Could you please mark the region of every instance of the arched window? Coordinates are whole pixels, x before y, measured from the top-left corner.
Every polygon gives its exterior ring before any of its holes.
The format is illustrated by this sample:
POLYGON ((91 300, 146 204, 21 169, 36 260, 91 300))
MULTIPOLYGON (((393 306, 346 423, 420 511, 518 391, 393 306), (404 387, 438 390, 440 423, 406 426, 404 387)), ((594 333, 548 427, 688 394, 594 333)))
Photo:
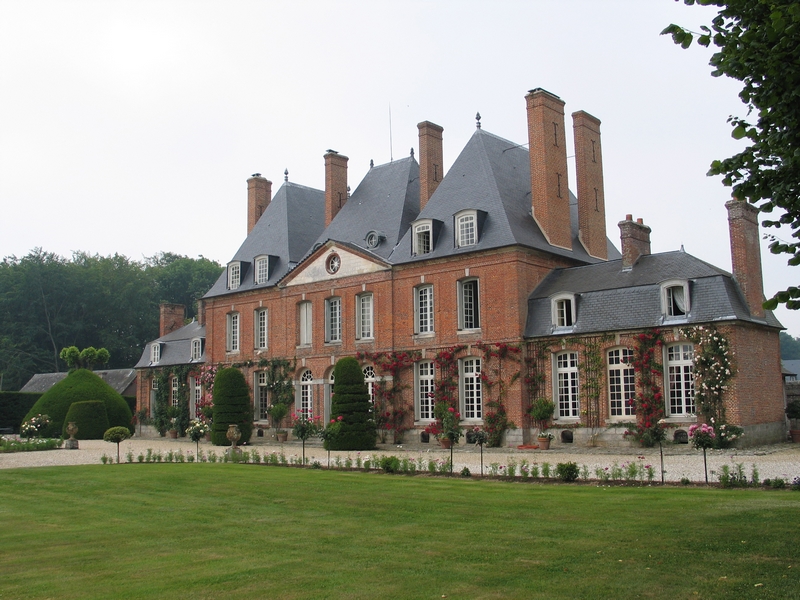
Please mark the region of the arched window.
POLYGON ((308 419, 313 418, 313 376, 311 371, 307 369, 301 374, 300 380, 299 401, 299 412, 308 419))
POLYGON ((617 348, 608 351, 607 360, 609 395, 609 415, 612 419, 631 416, 635 415, 635 375, 634 370, 630 362, 633 357, 633 351, 628 348, 617 348))

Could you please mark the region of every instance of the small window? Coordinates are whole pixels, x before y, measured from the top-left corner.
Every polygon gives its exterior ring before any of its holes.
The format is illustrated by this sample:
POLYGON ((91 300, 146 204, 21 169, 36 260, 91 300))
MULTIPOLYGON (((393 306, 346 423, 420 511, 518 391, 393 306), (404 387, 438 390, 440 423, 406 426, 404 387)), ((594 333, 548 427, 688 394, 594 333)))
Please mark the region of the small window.
POLYGON ((373 330, 373 294, 369 293, 365 293, 356 297, 357 316, 356 324, 357 328, 356 335, 356 339, 371 339, 374 337, 373 330))
POLYGON ((191 360, 193 361, 200 360, 202 353, 202 340, 199 338, 194 338, 191 343, 191 360))
POLYGON ((414 225, 414 235, 413 240, 414 244, 413 253, 417 255, 430 253, 432 249, 432 229, 430 221, 414 225))
POLYGON ((304 346, 312 345, 312 305, 310 301, 303 301, 298 304, 298 341, 299 345, 304 346))
POLYGON ((458 296, 459 306, 458 317, 459 321, 458 325, 460 330, 473 330, 480 329, 480 316, 479 293, 478 279, 471 279, 458 282, 458 296))
POLYGON ((255 349, 263 349, 267 348, 268 338, 268 312, 266 308, 262 308, 255 311, 254 319, 255 329, 255 349))
POLYGON ((414 289, 415 315, 415 333, 420 334, 430 334, 434 332, 434 304, 433 285, 428 284, 419 286, 414 289))
POLYGON ((229 313, 227 316, 227 346, 226 350, 229 352, 239 352, 239 313, 229 313))
POLYGON ((151 363, 159 363, 161 356, 161 347, 160 343, 155 343, 151 345, 151 363))
POLYGON ((456 216, 456 246, 459 247, 471 246, 477 244, 477 221, 475 212, 473 211, 456 216))
POLYGON ((238 262, 233 262, 228 265, 228 289, 236 289, 240 286, 241 280, 241 264, 238 262))
POLYGON ((269 278, 269 256, 263 256, 257 258, 255 262, 255 284, 263 284, 267 282, 269 278))
POLYGON ((570 328, 574 326, 576 316, 575 305, 575 298, 573 294, 562 294, 553 298, 551 307, 552 311, 552 319, 553 325, 557 328, 570 328))
POLYGON ((326 336, 325 341, 331 343, 341 342, 342 331, 341 306, 341 298, 330 298, 326 300, 326 316, 325 330, 326 336))
POLYGON ((683 280, 678 282, 668 282, 662 285, 662 305, 665 318, 681 318, 686 316, 689 311, 689 301, 688 284, 683 280))

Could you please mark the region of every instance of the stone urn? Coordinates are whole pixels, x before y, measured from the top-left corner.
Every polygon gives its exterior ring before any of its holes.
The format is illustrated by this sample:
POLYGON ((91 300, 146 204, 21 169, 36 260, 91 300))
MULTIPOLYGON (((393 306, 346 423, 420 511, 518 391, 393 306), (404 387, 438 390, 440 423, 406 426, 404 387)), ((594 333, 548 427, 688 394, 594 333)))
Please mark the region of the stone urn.
POLYGON ((230 424, 226 433, 226 437, 231 443, 232 447, 234 450, 237 448, 237 444, 242 435, 240 430, 236 424, 230 424))
POLYGON ((69 422, 66 428, 66 432, 71 436, 65 442, 65 449, 78 449, 79 445, 78 441, 74 436, 78 433, 78 428, 75 422, 69 422))
POLYGON ((276 438, 279 443, 284 443, 287 441, 288 437, 288 432, 286 431, 278 431, 276 434, 276 438))

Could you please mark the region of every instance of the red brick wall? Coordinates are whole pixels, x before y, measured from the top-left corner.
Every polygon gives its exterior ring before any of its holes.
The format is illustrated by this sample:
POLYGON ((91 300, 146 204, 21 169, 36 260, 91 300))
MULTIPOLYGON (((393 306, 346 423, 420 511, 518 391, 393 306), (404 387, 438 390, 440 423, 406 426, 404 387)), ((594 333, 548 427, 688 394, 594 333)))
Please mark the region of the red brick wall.
POLYGON ((601 144, 600 143, 600 121, 584 111, 579 111, 572 114, 573 119, 577 188, 579 232, 580 239, 589 254, 597 258, 608 259, 606 229, 601 144))
POLYGON ((255 175, 247 180, 248 189, 247 234, 249 234, 271 201, 271 190, 272 182, 260 176, 255 175))
POLYGON ((348 197, 347 186, 347 171, 348 157, 334 152, 329 152, 324 155, 325 165, 325 226, 328 226, 341 208, 346 202, 348 197))

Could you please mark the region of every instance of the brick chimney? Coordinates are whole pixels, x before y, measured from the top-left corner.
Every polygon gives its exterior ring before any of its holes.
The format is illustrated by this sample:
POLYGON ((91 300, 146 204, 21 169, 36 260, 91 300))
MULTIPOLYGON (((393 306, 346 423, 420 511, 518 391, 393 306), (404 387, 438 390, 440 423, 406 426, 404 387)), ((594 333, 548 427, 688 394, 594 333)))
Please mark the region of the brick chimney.
POLYGON ((200 325, 205 325, 205 308, 204 303, 202 299, 197 299, 197 320, 200 325))
POLYGON ((420 212, 424 209, 427 202, 444 177, 443 158, 442 127, 426 120, 417 125, 419 132, 420 174, 420 212))
POLYGON ((763 307, 764 299, 758 223, 758 209, 744 201, 740 201, 734 198, 726 203, 729 225, 733 275, 742 290, 751 314, 762 318, 766 314, 763 307))
POLYGON ((348 157, 344 156, 333 150, 328 150, 324 156, 325 164, 325 226, 327 227, 346 202, 348 197, 347 184, 347 169, 348 157))
POLYGON ((576 168, 578 209, 579 238, 589 255, 606 260, 608 260, 604 199, 602 160, 600 137, 600 120, 582 110, 572 114, 573 122, 576 168))
POLYGON ((248 204, 247 227, 247 234, 249 234, 271 201, 271 190, 272 182, 261 176, 261 173, 257 173, 247 180, 248 186, 248 204))
POLYGON ((181 304, 160 303, 159 307, 160 311, 160 315, 159 338, 178 329, 184 325, 185 313, 185 306, 181 304))
POLYGON ((623 270, 630 270, 641 255, 651 255, 651 247, 650 238, 651 228, 643 224, 643 221, 640 217, 635 223, 632 219, 632 215, 628 214, 625 220, 618 223, 621 233, 622 256, 623 270))
POLYGON ((530 91, 526 97, 531 174, 532 214, 550 245, 572 250, 572 244, 567 167, 567 157, 564 124, 564 102, 558 97, 540 88, 530 91))

